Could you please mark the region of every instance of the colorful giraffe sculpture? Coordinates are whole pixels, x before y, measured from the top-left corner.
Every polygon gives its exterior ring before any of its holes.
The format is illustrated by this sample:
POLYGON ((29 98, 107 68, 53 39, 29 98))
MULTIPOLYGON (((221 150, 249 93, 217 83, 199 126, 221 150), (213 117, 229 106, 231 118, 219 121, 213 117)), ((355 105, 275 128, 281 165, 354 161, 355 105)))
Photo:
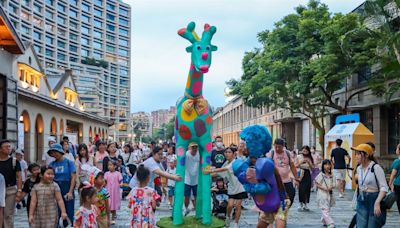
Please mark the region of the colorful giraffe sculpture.
POLYGON ((211 44, 211 39, 216 31, 216 27, 205 24, 201 40, 194 31, 195 23, 191 22, 187 27, 179 30, 178 34, 182 37, 190 41, 192 45, 186 48, 186 52, 191 53, 191 63, 185 91, 184 97, 177 102, 177 110, 175 128, 176 142, 176 152, 178 160, 176 173, 182 177, 182 181, 176 182, 173 212, 173 225, 179 225, 183 223, 183 219, 182 210, 184 194, 185 162, 185 156, 189 143, 196 142, 199 146, 200 159, 198 183, 196 203, 196 218, 201 219, 203 224, 211 224, 211 194, 210 190, 211 184, 211 178, 209 174, 204 174, 203 171, 210 168, 212 145, 210 132, 212 127, 212 116, 210 108, 207 101, 203 97, 202 93, 203 81, 203 74, 208 72, 211 62, 211 55, 212 51, 216 51, 217 47, 211 44))

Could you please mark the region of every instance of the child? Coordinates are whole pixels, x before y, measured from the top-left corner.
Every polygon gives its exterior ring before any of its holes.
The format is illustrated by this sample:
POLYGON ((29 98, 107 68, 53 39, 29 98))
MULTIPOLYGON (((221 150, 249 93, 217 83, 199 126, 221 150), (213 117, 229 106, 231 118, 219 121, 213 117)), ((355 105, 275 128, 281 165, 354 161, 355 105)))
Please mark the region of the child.
POLYGON ((128 197, 128 205, 131 210, 131 228, 138 228, 147 227, 151 228, 155 227, 154 210, 156 207, 156 200, 160 197, 155 190, 147 186, 150 179, 150 171, 142 165, 139 165, 138 169, 136 173, 136 177, 139 183, 138 187, 133 188, 130 193, 128 197))
MULTIPOLYGON (((172 209, 173 201, 174 192, 175 182, 174 180, 168 179, 168 184, 167 182, 168 190, 168 195, 169 205, 169 209, 172 209)), ((176 160, 170 160, 169 162, 169 166, 167 170, 168 173, 174 175, 176 174, 176 160)))
POLYGON ((223 219, 225 219, 228 202, 229 198, 227 189, 225 185, 224 179, 222 177, 218 177, 216 180, 216 185, 211 189, 213 201, 213 207, 212 211, 214 215, 218 216, 219 214, 223 214, 223 219))
POLYGON ((321 172, 316 178, 315 182, 318 189, 317 196, 317 203, 322 212, 322 216, 321 221, 329 228, 334 226, 334 222, 330 215, 330 208, 335 205, 335 199, 333 193, 333 188, 335 187, 335 183, 334 178, 332 174, 332 164, 330 160, 326 159, 322 163, 321 172))
POLYGON ((5 205, 6 187, 4 175, 0 174, 0 228, 4 227, 3 226, 4 218, 3 216, 5 205))
POLYGON ((34 228, 36 227, 40 228, 55 227, 56 224, 58 224, 58 207, 61 211, 61 216, 63 220, 68 218, 65 208, 63 200, 61 194, 60 189, 57 183, 53 182, 54 178, 54 170, 52 167, 44 166, 41 169, 41 182, 35 185, 34 186, 31 193, 31 202, 29 214, 29 221, 30 227, 34 228))
POLYGON ((80 192, 81 200, 81 206, 77 212, 76 211, 75 220, 74 228, 98 228, 97 224, 96 219, 98 216, 98 211, 96 206, 95 205, 97 201, 96 189, 89 183, 85 182, 84 186, 81 189, 81 194, 80 192))
POLYGON ((38 164, 34 163, 33 163, 28 166, 28 170, 31 174, 30 178, 27 179, 24 184, 22 191, 22 197, 20 198, 24 198, 27 194, 28 195, 27 202, 27 212, 29 218, 29 213, 31 197, 31 192, 35 184, 39 183, 40 181, 40 176, 39 178, 40 172, 40 167, 38 164))
POLYGON ((96 176, 95 174, 94 185, 97 191, 97 201, 96 205, 99 213, 99 215, 96 220, 97 220, 97 224, 98 228, 106 228, 110 227, 110 217, 109 219, 110 214, 109 199, 110 198, 109 194, 107 190, 104 186, 105 183, 104 178, 104 174, 103 172, 98 172, 96 176))
POLYGON ((109 160, 108 163, 108 171, 105 173, 104 178, 106 181, 106 188, 108 191, 110 195, 110 208, 112 216, 111 225, 114 225, 117 215, 116 216, 116 211, 120 209, 121 201, 120 185, 122 181, 122 176, 120 172, 116 171, 117 167, 117 163, 113 160, 109 160))

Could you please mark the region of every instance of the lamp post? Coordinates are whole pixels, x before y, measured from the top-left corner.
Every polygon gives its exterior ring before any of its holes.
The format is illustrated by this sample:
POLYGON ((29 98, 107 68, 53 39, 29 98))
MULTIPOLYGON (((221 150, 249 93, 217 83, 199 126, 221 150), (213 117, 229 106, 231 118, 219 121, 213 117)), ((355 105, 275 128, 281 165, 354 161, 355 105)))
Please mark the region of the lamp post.
POLYGON ((136 134, 133 134, 133 144, 135 144, 135 142, 136 134))
POLYGON ((132 142, 132 134, 128 134, 129 141, 132 142))

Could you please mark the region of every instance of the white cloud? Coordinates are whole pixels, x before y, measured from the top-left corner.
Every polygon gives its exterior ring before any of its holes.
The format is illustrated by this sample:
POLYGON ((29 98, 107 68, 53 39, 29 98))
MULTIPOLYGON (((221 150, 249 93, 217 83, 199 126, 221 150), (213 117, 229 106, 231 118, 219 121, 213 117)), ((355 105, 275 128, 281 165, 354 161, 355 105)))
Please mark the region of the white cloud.
MULTIPOLYGON (((220 48, 213 55, 213 62, 209 73, 205 75, 204 94, 213 106, 220 106, 224 104, 223 90, 226 86, 225 82, 231 78, 236 78, 241 76, 241 60, 245 51, 249 51, 258 45, 256 34, 266 29, 272 29, 274 23, 293 11, 294 8, 300 4, 306 4, 308 0, 204 0, 200 1, 186 0, 126 0, 132 7, 132 111, 149 111, 174 105, 179 96, 183 94, 191 56, 185 52, 185 47, 190 44, 176 34, 177 30, 186 26, 189 21, 196 21, 196 31, 201 34, 204 23, 209 23, 216 26, 218 30, 212 42, 220 48)), ((332 12, 340 12, 347 13, 364 1, 360 0, 327 0, 323 2, 328 4, 332 12)))

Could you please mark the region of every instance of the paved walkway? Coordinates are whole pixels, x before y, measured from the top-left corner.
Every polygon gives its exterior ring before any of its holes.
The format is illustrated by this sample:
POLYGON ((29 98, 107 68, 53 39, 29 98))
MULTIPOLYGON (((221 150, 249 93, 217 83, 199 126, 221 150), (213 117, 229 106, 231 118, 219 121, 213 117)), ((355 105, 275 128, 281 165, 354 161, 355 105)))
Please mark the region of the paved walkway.
MULTIPOLYGON (((316 227, 320 228, 323 227, 320 221, 321 213, 315 203, 316 193, 312 193, 311 198, 311 202, 309 206, 310 211, 306 212, 301 212, 297 209, 299 205, 297 197, 296 196, 295 202, 289 212, 288 228, 294 228, 303 227, 312 228, 316 227)), ((351 207, 352 192, 348 192, 345 196, 345 198, 337 199, 336 203, 336 207, 332 209, 332 216, 335 221, 336 227, 347 227, 351 220, 355 212, 351 207)), ((253 206, 252 200, 248 202, 248 204, 244 205, 246 209, 242 211, 242 216, 239 224, 240 228, 251 228, 256 227, 258 216, 258 214, 251 209, 253 206)), ((129 211, 127 208, 127 201, 122 201, 122 208, 118 213, 117 225, 112 227, 129 227, 129 211)), ((387 221, 385 227, 390 228, 400 227, 400 217, 396 205, 388 212, 387 221)), ((28 227, 26 211, 25 209, 21 209, 17 213, 15 224, 16 228, 28 227)), ((162 203, 160 207, 157 209, 156 218, 162 218, 160 217, 170 216, 171 210, 169 210, 166 203, 162 203)))

